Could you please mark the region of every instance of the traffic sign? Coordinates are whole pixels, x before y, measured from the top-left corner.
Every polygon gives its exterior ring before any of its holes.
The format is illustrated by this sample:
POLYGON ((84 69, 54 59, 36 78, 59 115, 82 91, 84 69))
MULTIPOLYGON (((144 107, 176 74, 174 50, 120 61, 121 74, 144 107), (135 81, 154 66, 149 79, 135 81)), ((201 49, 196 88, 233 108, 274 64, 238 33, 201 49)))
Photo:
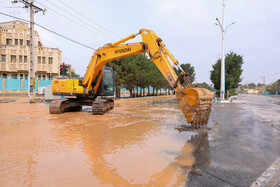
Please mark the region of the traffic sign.
POLYGON ((223 94, 224 94, 224 91, 220 92, 223 94))

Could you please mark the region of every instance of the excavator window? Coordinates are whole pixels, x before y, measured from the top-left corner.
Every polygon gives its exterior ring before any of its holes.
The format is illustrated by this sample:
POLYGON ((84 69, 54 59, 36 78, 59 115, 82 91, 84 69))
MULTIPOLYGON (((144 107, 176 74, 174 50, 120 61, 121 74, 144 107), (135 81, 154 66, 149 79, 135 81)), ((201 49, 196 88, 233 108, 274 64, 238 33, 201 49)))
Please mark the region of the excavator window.
POLYGON ((112 69, 113 68, 110 68, 106 67, 105 69, 104 67, 104 71, 103 75, 98 91, 98 95, 103 96, 114 96, 114 92, 115 88, 114 90, 115 84, 114 73, 112 69))

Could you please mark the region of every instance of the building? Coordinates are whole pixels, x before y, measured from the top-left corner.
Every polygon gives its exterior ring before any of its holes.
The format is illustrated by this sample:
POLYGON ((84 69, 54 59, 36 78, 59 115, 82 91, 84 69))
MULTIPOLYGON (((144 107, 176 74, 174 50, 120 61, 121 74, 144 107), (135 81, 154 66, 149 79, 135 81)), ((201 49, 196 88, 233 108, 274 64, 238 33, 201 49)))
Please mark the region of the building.
POLYGON ((71 73, 74 72, 75 74, 75 69, 72 69, 72 65, 71 64, 67 64, 65 63, 64 65, 68 66, 71 73))
MULTIPOLYGON (((30 54, 30 37, 29 24, 25 22, 14 20, 16 21, 12 21, 0 23, 0 78, 24 79, 28 79, 29 64, 30 54)), ((35 59, 36 79, 40 80, 44 80, 52 78, 55 78, 59 76, 59 67, 61 63, 61 51, 57 48, 49 48, 44 46, 37 31, 35 31, 34 39, 35 41, 35 59)))

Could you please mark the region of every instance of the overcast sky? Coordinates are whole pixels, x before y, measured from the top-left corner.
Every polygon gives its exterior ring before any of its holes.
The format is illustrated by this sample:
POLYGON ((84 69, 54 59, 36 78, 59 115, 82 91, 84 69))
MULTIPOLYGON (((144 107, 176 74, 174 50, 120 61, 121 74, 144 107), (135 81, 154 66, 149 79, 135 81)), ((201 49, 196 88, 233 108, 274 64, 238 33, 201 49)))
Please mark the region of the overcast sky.
MULTIPOLYGON (((46 14, 38 13, 35 16, 35 22, 66 36, 94 48, 100 47, 107 43, 118 40, 115 35, 123 38, 133 33, 137 33, 142 28, 151 29, 160 37, 175 57, 181 63, 189 63, 195 67, 196 75, 196 82, 204 82, 211 83, 209 78, 212 66, 221 55, 221 35, 220 28, 214 24, 217 16, 221 21, 222 13, 222 0, 112 0, 85 0, 81 1, 67 0, 36 0, 34 4, 47 9, 46 14), (71 7, 77 11, 87 16, 90 20, 83 17, 76 12, 70 9, 65 4, 71 7), (80 19, 78 19, 66 13, 65 11, 70 12, 80 19), (59 15, 55 12, 57 12, 73 20, 73 21, 59 15), (112 32, 105 31, 102 27, 112 32)), ((255 82, 256 83, 262 82, 261 76, 265 76, 267 83, 271 83, 280 78, 280 4, 280 0, 226 0, 226 25, 236 21, 235 24, 228 28, 226 39, 226 52, 232 51, 243 56, 244 61, 243 70, 243 83, 255 82)), ((77 73, 83 76, 90 59, 94 51, 71 42, 53 34, 39 27, 35 27, 46 47, 58 47, 62 52, 62 61, 66 63, 70 63, 77 73)), ((0 0, 1 5, 0 11, 9 14, 25 19, 29 19, 29 13, 26 9, 20 8, 23 4, 19 3, 14 5, 8 0, 0 0)), ((0 22, 14 20, 0 14, 0 22)), ((141 41, 141 37, 138 37, 135 41, 141 41)))

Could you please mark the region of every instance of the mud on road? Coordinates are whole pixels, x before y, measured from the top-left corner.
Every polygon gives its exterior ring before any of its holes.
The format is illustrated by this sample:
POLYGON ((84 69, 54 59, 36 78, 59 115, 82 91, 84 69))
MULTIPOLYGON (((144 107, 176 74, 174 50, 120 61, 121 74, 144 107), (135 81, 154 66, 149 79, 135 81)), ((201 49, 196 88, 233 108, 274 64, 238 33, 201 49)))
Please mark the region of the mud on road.
POLYGON ((198 132, 176 130, 187 125, 186 119, 172 95, 152 98, 119 100, 115 101, 115 109, 103 116, 92 116, 90 107, 84 107, 81 112, 73 112, 54 115, 49 114, 48 107, 45 103, 29 104, 26 98, 16 98, 16 102, 0 103, 0 186, 93 186, 106 185, 110 186, 147 185, 164 186, 168 185, 183 186, 187 183, 187 174, 192 171, 197 160, 195 155, 203 151, 205 157, 199 157, 199 163, 209 164, 209 149, 207 135, 204 131, 198 132))
MULTIPOLYGON (((234 103, 213 105, 208 127, 197 130, 189 130, 186 119, 173 96, 120 100, 116 100, 115 109, 103 116, 92 116, 90 107, 84 107, 82 111, 51 115, 47 112, 49 106, 43 103, 29 104, 25 98, 16 98, 15 102, 0 103, 0 186, 197 186, 249 186, 262 177, 265 172, 280 156, 280 104, 280 98, 251 95, 240 95, 234 103)), ((271 182, 275 184, 280 180, 278 179, 271 182)))

